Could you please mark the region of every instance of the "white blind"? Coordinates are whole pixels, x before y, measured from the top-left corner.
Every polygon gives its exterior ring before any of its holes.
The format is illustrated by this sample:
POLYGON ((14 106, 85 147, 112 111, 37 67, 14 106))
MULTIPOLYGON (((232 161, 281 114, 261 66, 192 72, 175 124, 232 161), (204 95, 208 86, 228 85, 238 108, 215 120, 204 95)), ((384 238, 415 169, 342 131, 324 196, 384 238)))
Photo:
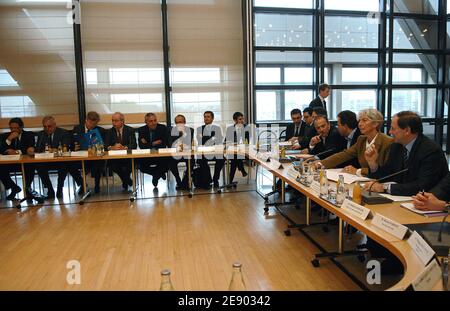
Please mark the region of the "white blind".
POLYGON ((215 121, 223 124, 232 122, 232 114, 236 111, 244 111, 243 48, 241 0, 168 0, 168 27, 170 51, 172 95, 172 115, 180 113, 185 115, 189 124, 201 124, 203 120, 203 111, 212 110, 215 114, 215 121))
POLYGON ((159 0, 83 0, 81 4, 81 31, 84 59, 86 98, 87 110, 93 110, 105 114, 119 111, 126 113, 165 112, 164 93, 161 8, 159 0))

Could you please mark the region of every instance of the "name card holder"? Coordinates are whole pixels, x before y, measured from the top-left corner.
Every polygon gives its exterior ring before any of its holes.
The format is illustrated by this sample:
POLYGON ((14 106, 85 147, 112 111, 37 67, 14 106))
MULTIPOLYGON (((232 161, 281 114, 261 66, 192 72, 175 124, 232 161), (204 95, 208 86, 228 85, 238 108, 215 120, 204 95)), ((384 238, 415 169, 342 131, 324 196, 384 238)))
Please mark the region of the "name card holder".
POLYGON ((405 226, 399 223, 379 214, 375 214, 372 220, 372 224, 386 232, 387 232, 401 240, 403 240, 408 232, 409 229, 405 226))
POLYGON ((268 165, 270 169, 275 170, 279 169, 283 169, 283 168, 282 164, 279 161, 272 159, 271 158, 269 163, 268 161, 268 165))
POLYGON ((35 153, 35 159, 50 159, 54 158, 54 153, 35 153))
POLYGON ((362 220, 366 220, 371 214, 371 210, 360 205, 348 199, 345 199, 341 207, 341 209, 362 220))
POLYGON ((19 154, 15 154, 17 155, 0 155, 0 161, 16 161, 20 160, 21 155, 19 154))
POLYGON ((287 173, 289 177, 295 179, 299 178, 299 172, 292 166, 288 169, 287 173))
POLYGON ((313 181, 310 186, 311 190, 317 195, 321 194, 320 193, 320 183, 317 181, 313 181))
POLYGON ((198 152, 213 152, 215 151, 215 147, 213 146, 199 146, 197 149, 198 152))
POLYGON ((442 271, 439 265, 436 260, 433 260, 418 276, 412 283, 411 286, 414 291, 431 291, 437 283, 439 281, 442 279, 442 271))
POLYGON ((133 155, 135 155, 150 154, 151 152, 151 150, 149 149, 133 149, 132 152, 133 155))
POLYGON ((160 148, 159 150, 158 148, 158 153, 161 154, 175 153, 177 152, 177 148, 160 148))
POLYGON ((427 242, 420 235, 417 231, 414 231, 407 241, 408 243, 411 247, 420 260, 424 265, 428 264, 435 254, 435 252, 427 242))
POLYGON ((89 156, 88 151, 72 151, 70 154, 71 157, 87 157, 89 156))
POLYGON ((127 155, 127 150, 109 150, 108 153, 109 156, 114 156, 127 155))

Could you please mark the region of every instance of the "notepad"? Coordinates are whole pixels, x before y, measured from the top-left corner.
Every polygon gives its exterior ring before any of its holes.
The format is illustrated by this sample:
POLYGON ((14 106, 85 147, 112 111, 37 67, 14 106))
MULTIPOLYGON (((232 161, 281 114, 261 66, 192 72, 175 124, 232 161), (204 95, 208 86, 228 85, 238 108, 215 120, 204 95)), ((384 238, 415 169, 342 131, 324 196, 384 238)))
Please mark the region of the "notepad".
POLYGON ((415 213, 425 216, 439 215, 444 213, 441 211, 425 211, 417 209, 414 207, 413 203, 402 203, 401 206, 402 207, 415 213))
POLYGON ((0 161, 16 161, 20 160, 20 156, 21 157, 18 153, 17 155, 0 155, 0 161))
POLYGON ((171 153, 175 153, 177 152, 177 148, 160 148, 159 150, 158 148, 158 153, 163 154, 171 153))
POLYGON ((108 155, 112 156, 127 155, 127 150, 110 150, 109 152, 108 150, 108 155))
POLYGON ((362 177, 355 175, 342 172, 342 169, 328 169, 327 171, 326 169, 327 178, 330 180, 337 182, 339 179, 339 175, 343 175, 344 177, 344 183, 347 184, 351 184, 358 181, 365 182, 372 180, 366 177, 362 177))
POLYGON ((393 201, 394 202, 402 202, 411 201, 413 200, 411 196, 399 196, 393 195, 382 193, 380 193, 380 195, 389 199, 393 201))

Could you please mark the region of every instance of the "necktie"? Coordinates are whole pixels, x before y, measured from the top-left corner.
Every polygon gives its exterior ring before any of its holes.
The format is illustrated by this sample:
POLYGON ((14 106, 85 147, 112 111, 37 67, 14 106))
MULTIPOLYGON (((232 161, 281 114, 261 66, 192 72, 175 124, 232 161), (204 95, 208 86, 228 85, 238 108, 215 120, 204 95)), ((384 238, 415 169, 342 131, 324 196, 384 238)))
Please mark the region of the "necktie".
POLYGON ((295 126, 294 137, 298 137, 298 126, 295 126))
POLYGON ((407 148, 403 148, 403 166, 405 169, 408 165, 408 160, 409 156, 407 148))
POLYGON ((120 129, 119 131, 118 129, 117 134, 118 143, 122 144, 122 135, 120 129))
POLYGON ((326 111, 326 102, 327 101, 323 100, 323 107, 326 111))

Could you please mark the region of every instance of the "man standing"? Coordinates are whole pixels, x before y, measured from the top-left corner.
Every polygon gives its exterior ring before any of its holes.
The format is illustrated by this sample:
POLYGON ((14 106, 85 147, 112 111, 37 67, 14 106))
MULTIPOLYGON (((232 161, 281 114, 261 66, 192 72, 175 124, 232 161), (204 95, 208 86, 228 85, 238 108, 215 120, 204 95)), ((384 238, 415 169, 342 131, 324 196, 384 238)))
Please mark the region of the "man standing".
MULTIPOLYGON (((156 115, 153 113, 146 113, 145 120, 146 125, 138 129, 139 143, 140 149, 149 149, 156 150, 160 148, 166 148, 168 145, 168 133, 167 128, 165 125, 158 123, 156 115)), ((152 175, 152 183, 154 187, 157 187, 159 178, 166 179, 165 175, 168 169, 167 161, 163 158, 151 158, 147 159, 143 159, 139 161, 140 165, 140 170, 145 173, 152 175)))
MULTIPOLYGON (((50 150, 56 150, 60 146, 65 147, 63 146, 70 147, 71 139, 69 132, 67 130, 57 127, 55 119, 53 116, 47 116, 42 119, 43 130, 39 132, 36 147, 36 152, 41 153, 50 150)), ((55 170, 58 172, 57 187, 57 192, 56 194, 58 198, 62 198, 63 192, 64 182, 67 175, 68 169, 67 163, 41 163, 36 165, 38 174, 41 179, 44 186, 47 190, 47 198, 51 199, 55 198, 55 193, 49 175, 49 170, 55 170)), ((81 184, 80 180, 76 181, 79 183, 81 184)))
MULTIPOLYGON (((183 150, 190 151, 192 146, 192 142, 194 138, 194 130, 186 125, 186 120, 184 115, 177 115, 174 120, 175 124, 171 129, 169 140, 169 145, 173 148, 177 148, 181 145, 183 146, 183 150)), ((182 175, 186 177, 181 178, 178 169, 178 164, 182 162, 186 163, 186 171, 188 167, 188 159, 184 157, 180 158, 176 158, 172 157, 169 162, 170 170, 175 177, 177 185, 176 186, 176 190, 184 190, 188 189, 188 176, 186 172, 182 175)), ((191 162, 191 173, 193 166, 193 162, 191 162)))
MULTIPOLYGON (((221 128, 219 126, 212 124, 214 120, 214 113, 211 111, 204 111, 204 123, 206 123, 197 129, 197 140, 199 145, 206 146, 222 145, 223 141, 223 137, 221 128)), ((214 156, 215 164, 213 179, 213 186, 218 189, 219 183, 220 174, 224 164, 223 154, 214 156)), ((206 172, 206 170, 209 170, 208 159, 204 156, 198 161, 202 171, 206 172)))
MULTIPOLYGON (((135 149, 137 146, 134 129, 126 125, 124 116, 121 112, 117 112, 112 115, 112 123, 113 127, 106 132, 106 139, 105 144, 108 150, 128 150, 135 149)), ((119 176, 122 182, 122 187, 124 191, 128 191, 129 187, 133 184, 130 177, 131 171, 131 160, 126 159, 111 160, 108 164, 113 172, 119 176)))
POLYGON ((327 106, 326 99, 330 94, 331 89, 329 85, 324 83, 324 84, 319 85, 318 89, 319 93, 317 97, 310 103, 309 107, 313 109, 317 107, 320 107, 326 110, 327 110, 327 106))
MULTIPOLYGON (((0 150, 1 154, 8 155, 22 154, 25 155, 33 155, 35 142, 34 133, 29 131, 24 131, 24 124, 21 118, 12 118, 9 122, 10 133, 3 133, 0 137, 0 150)), ((10 173, 13 172, 21 171, 20 165, 16 165, 2 165, 0 172, 0 179, 6 190, 11 189, 11 193, 5 198, 8 200, 13 200, 22 189, 11 179, 10 173)), ((26 164, 25 168, 26 190, 28 193, 32 192, 31 187, 34 177, 35 166, 32 164, 26 164)))

